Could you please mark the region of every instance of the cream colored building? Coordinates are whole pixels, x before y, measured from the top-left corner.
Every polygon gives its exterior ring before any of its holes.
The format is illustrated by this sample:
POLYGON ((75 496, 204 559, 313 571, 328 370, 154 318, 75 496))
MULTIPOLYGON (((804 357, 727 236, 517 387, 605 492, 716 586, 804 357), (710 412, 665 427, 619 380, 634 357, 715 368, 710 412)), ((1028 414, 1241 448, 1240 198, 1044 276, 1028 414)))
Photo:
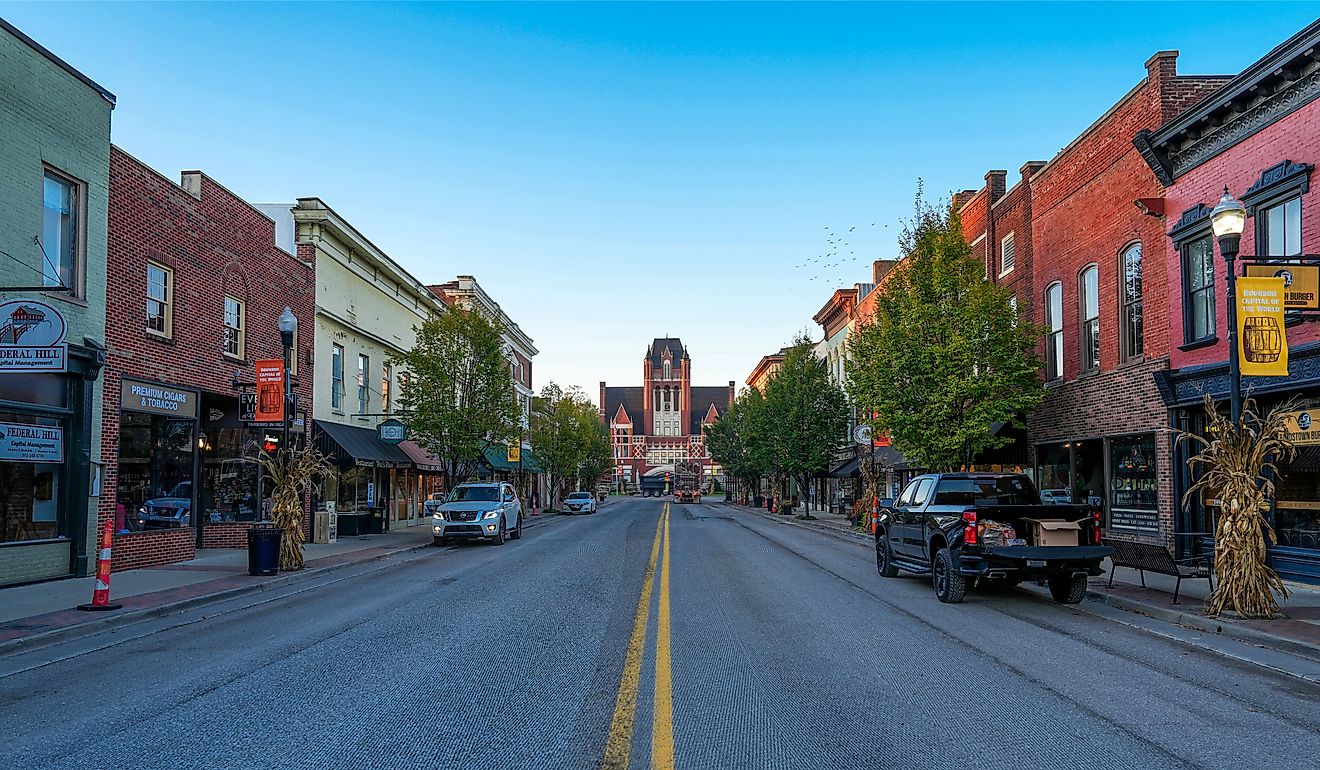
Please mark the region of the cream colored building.
POLYGON ((277 242, 316 265, 316 328, 298 332, 315 334, 311 375, 314 379, 312 440, 327 453, 333 453, 337 472, 326 484, 319 499, 336 503, 342 533, 351 535, 351 528, 378 528, 382 521, 415 523, 422 512, 422 501, 438 484, 439 463, 410 441, 395 445, 378 439, 377 426, 396 412, 401 384, 406 386, 407 372, 390 360, 414 347, 416 327, 445 309, 442 301, 318 197, 299 198, 294 205, 270 205, 259 207, 277 222, 277 242))

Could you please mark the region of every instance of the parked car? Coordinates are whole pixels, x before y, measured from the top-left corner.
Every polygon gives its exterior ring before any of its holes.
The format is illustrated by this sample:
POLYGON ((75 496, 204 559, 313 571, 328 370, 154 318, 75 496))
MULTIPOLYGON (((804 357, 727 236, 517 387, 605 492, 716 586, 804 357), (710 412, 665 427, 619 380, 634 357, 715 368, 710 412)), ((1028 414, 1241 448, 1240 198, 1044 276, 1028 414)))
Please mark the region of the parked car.
POLYGON ((436 545, 447 545, 451 539, 486 539, 500 546, 508 539, 521 539, 523 520, 520 501, 512 485, 504 482, 462 484, 454 488, 432 514, 433 537, 436 545))
POLYGON ((162 497, 149 499, 138 509, 137 516, 139 528, 146 529, 177 528, 186 527, 191 524, 190 513, 192 498, 192 481, 184 481, 178 483, 162 497))
POLYGON ((1100 511, 1087 506, 1044 504, 1029 477, 1016 474, 953 473, 920 475, 908 483, 897 500, 881 500, 875 539, 877 569, 883 577, 895 577, 900 569, 932 576, 937 598, 944 603, 962 602, 970 581, 973 587, 983 580, 1012 584, 1031 579, 1048 585, 1052 598, 1061 603, 1079 603, 1085 596, 1088 576, 1103 574, 1100 564, 1113 550, 1100 544, 1100 511))
POLYGON ((595 513, 597 510, 597 503, 591 493, 584 491, 576 491, 569 494, 564 501, 564 512, 572 514, 581 513, 595 513))

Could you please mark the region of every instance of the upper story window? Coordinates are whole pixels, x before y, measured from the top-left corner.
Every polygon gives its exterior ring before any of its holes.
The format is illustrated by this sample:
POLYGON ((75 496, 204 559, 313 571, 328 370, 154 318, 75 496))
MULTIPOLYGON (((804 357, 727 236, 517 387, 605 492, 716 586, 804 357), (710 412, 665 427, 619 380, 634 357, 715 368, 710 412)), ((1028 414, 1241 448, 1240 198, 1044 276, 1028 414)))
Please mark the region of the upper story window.
POLYGON ((1216 335, 1216 307, 1212 236, 1208 234, 1183 243, 1180 247, 1182 257, 1184 278, 1184 341, 1189 343, 1210 339, 1216 335))
POLYGON ((244 305, 242 301, 227 295, 224 299, 224 329, 223 350, 225 355, 241 359, 245 357, 245 338, 244 305))
POLYGON ((43 286, 72 289, 75 296, 81 296, 81 275, 82 259, 85 247, 84 237, 80 226, 85 186, 75 180, 46 168, 43 180, 43 214, 40 247, 43 252, 40 269, 43 286))
POLYGON ((671 375, 671 363, 668 359, 663 362, 663 379, 670 379, 671 375))
POLYGON ((1079 347, 1081 372, 1089 372, 1098 370, 1100 363, 1100 353, 1098 295, 1098 268, 1094 264, 1083 270, 1079 277, 1079 347))
POLYGON ((1001 277, 1013 271, 1015 266, 1015 240, 1014 233, 1010 233, 1001 240, 999 276, 1001 277))
POLYGON ((343 406, 344 384, 344 348, 337 344, 332 344, 331 361, 331 376, 332 380, 331 405, 333 410, 342 410, 343 406))
POLYGON ((1058 281, 1047 287, 1045 294, 1046 356, 1046 380, 1054 380, 1063 378, 1063 367, 1064 347, 1062 331, 1062 285, 1058 281))
POLYGON ((1124 360, 1139 357, 1144 353, 1144 342, 1142 280, 1142 244, 1137 242, 1124 249, 1121 256, 1121 281, 1120 302, 1121 308, 1120 323, 1122 328, 1121 339, 1121 354, 1124 360))
POLYGON ((382 368, 381 397, 381 409, 382 413, 389 414, 391 410, 391 386, 393 377, 392 368, 389 363, 383 363, 382 368))
POLYGON ((369 396, 370 358, 365 354, 359 354, 358 359, 357 386, 358 384, 358 414, 363 415, 368 414, 369 396))
POLYGON ((1302 254, 1301 239, 1301 197, 1297 196, 1257 212, 1258 244, 1258 256, 1292 257, 1302 254))
POLYGON ((169 268, 154 262, 148 261, 146 271, 147 294, 146 309, 146 328, 149 333, 168 338, 172 336, 173 308, 173 271, 169 268))
POLYGON ((1260 176, 1241 197, 1249 215, 1255 217, 1255 246, 1257 256, 1294 257, 1303 253, 1301 238, 1302 195, 1308 191, 1313 165, 1285 160, 1261 171, 1260 176))

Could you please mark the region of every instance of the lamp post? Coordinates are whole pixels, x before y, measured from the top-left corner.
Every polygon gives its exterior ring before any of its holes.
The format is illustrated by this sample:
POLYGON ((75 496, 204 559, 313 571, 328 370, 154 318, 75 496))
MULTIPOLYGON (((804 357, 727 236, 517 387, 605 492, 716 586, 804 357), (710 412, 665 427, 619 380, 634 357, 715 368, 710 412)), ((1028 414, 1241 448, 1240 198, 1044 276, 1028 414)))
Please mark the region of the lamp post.
POLYGON ((1236 299, 1236 260, 1239 250, 1241 236, 1244 229, 1246 210, 1242 203, 1233 197, 1225 186, 1224 193, 1210 215, 1212 228, 1226 265, 1227 326, 1229 362, 1230 394, 1230 413, 1233 424, 1237 425, 1240 419, 1242 403, 1236 299))
POLYGON ((284 417, 282 423, 282 446, 288 449, 290 437, 290 424, 292 417, 293 403, 290 370, 292 361, 294 338, 298 324, 297 318, 287 305, 278 318, 278 326, 283 347, 284 365, 284 417))

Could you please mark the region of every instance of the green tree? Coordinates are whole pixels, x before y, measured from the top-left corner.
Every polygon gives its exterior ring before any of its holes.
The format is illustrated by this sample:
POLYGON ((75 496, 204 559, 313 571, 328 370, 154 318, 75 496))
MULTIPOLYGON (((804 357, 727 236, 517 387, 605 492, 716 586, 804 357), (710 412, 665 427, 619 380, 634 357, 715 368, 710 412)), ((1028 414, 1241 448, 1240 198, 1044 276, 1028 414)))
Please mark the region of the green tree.
POLYGON ((519 410, 505 355, 501 324, 479 314, 458 308, 452 308, 416 327, 416 343, 410 352, 391 358, 391 363, 408 371, 408 385, 400 393, 399 406, 406 415, 411 438, 442 461, 451 486, 474 477, 481 466, 486 449, 493 445, 503 446, 518 435, 519 410))
POLYGON ((787 351, 780 367, 768 380, 765 387, 764 406, 754 427, 762 433, 760 442, 753 441, 754 450, 765 456, 774 475, 794 479, 803 491, 809 489, 812 477, 826 468, 847 437, 850 411, 844 391, 831 380, 825 362, 815 355, 812 343, 804 336, 799 336, 787 351))
POLYGON ((566 390, 552 381, 542 388, 541 393, 533 399, 530 430, 531 442, 550 477, 551 485, 550 503, 554 507, 566 492, 565 483, 575 483, 587 464, 599 466, 602 440, 604 445, 603 454, 608 459, 610 455, 609 436, 605 434, 596 408, 581 389, 574 386, 566 390))
POLYGON ((613 447, 608 427, 600 419, 593 405, 589 415, 590 422, 583 461, 580 465, 581 473, 581 488, 594 491, 595 485, 603 478, 611 474, 614 466, 613 447))
POLYGON ((872 430, 889 432, 896 447, 908 458, 909 463, 937 470, 950 470, 970 465, 977 453, 1009 443, 1010 439, 991 435, 993 423, 1021 424, 1021 417, 1041 402, 1044 392, 1040 379, 1041 364, 1035 352, 1041 330, 1018 320, 1012 292, 985 280, 983 263, 971 254, 956 213, 946 206, 936 210, 923 202, 919 188, 916 215, 899 239, 903 258, 879 288, 874 318, 868 319, 852 334, 847 366, 849 395, 864 414, 873 414, 872 430))

